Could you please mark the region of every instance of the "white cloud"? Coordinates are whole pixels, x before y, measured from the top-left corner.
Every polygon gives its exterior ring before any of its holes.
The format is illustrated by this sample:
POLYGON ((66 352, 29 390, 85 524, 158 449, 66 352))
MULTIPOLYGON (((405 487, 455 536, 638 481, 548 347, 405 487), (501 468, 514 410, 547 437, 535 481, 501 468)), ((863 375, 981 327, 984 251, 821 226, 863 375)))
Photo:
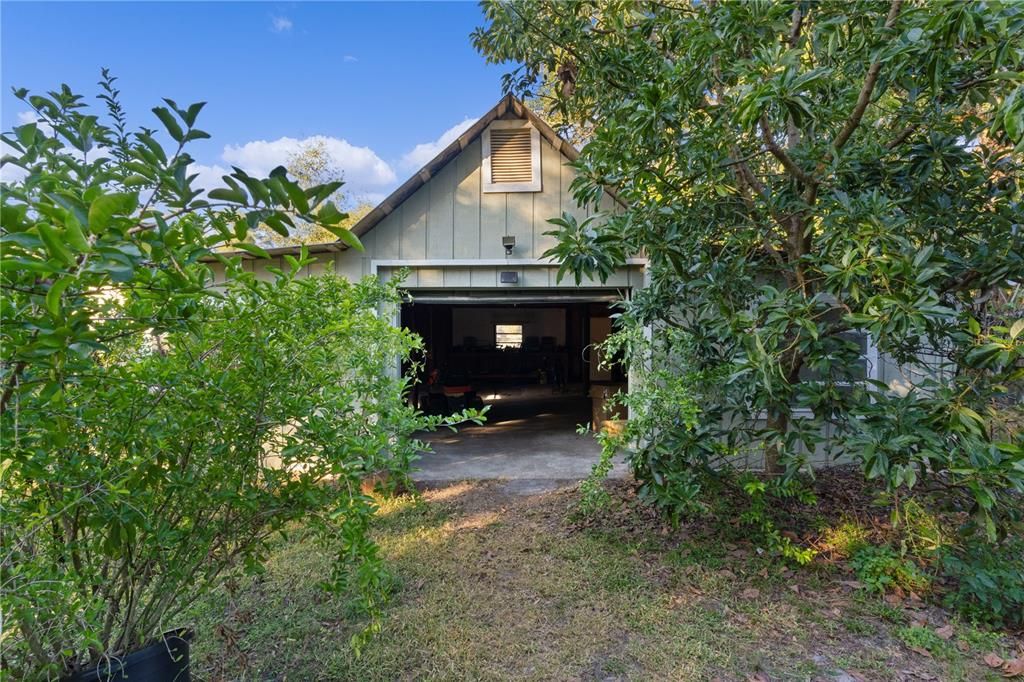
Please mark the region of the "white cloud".
POLYGON ((293 27, 293 22, 288 17, 282 16, 274 16, 272 19, 272 30, 277 33, 290 31, 293 27))
POLYGON ((440 137, 433 141, 416 145, 413 149, 404 155, 399 162, 400 167, 405 170, 413 171, 422 167, 455 140, 464 132, 476 122, 477 118, 467 118, 443 132, 440 137))
POLYGON ((42 121, 34 111, 25 111, 17 113, 17 117, 20 125, 32 123, 37 123, 38 130, 49 136, 53 133, 53 128, 47 123, 42 121))
POLYGON ((359 61, 358 60, 355 56, 347 54, 343 56, 343 61, 347 63, 351 63, 359 61))
POLYGON ((322 145, 336 167, 342 172, 345 183, 343 191, 350 199, 359 200, 383 197, 392 187, 398 179, 392 167, 368 147, 357 147, 343 139, 318 135, 302 139, 283 137, 273 141, 259 140, 239 145, 225 145, 219 160, 211 164, 191 164, 189 171, 199 175, 195 182, 196 186, 208 189, 224 186, 220 176, 231 173, 230 166, 236 166, 255 176, 266 177, 275 166, 286 166, 292 157, 312 144, 322 145))
MULTIPOLYGON (((0 182, 9 183, 13 183, 21 180, 29 174, 25 169, 12 163, 5 163, 0 169, 0 182)), ((14 148, 3 142, 0 142, 0 157, 8 155, 15 156, 21 156, 14 148)))
POLYGON ((376 204, 383 200, 406 175, 416 171, 466 131, 477 119, 467 118, 442 133, 437 139, 417 145, 392 163, 385 161, 372 148, 356 146, 341 138, 319 135, 304 138, 282 137, 275 140, 257 140, 238 145, 225 145, 219 158, 208 164, 192 164, 188 172, 198 174, 195 185, 207 189, 223 186, 221 176, 229 174, 231 166, 236 166, 255 176, 264 177, 276 166, 286 166, 293 156, 312 145, 322 145, 334 165, 341 170, 345 184, 342 190, 351 202, 370 202, 376 204), (404 176, 399 178, 396 169, 404 176))
POLYGON ((188 174, 198 174, 198 177, 194 180, 193 187, 208 190, 226 186, 221 177, 230 173, 230 169, 217 165, 207 165, 194 163, 189 165, 188 174))

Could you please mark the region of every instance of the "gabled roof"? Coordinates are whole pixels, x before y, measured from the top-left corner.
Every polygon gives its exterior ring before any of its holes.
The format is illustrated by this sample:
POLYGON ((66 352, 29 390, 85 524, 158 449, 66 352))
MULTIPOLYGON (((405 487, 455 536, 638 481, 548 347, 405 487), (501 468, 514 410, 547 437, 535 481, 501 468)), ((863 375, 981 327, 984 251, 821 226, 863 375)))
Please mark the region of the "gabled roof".
MULTIPOLYGON (((579 156, 579 151, 571 144, 559 136, 553 128, 534 113, 517 98, 511 94, 506 94, 495 105, 469 128, 349 229, 360 238, 370 231, 479 137, 493 121, 500 119, 510 112, 519 118, 529 121, 556 150, 571 161, 575 161, 579 156)), ((310 253, 333 252, 347 250, 349 246, 338 241, 329 243, 305 245, 310 253)), ((265 249, 272 256, 297 252, 301 246, 290 245, 265 249)), ((612 190, 605 188, 606 192, 618 203, 624 206, 622 201, 612 190)), ((241 255, 244 259, 253 257, 243 252, 237 252, 230 255, 241 255)))
MULTIPOLYGON (((364 235, 392 212, 473 142, 477 139, 490 124, 510 112, 519 118, 528 120, 555 149, 571 161, 576 161, 580 152, 568 142, 561 138, 552 127, 535 114, 517 98, 511 94, 507 94, 475 123, 386 198, 375 208, 352 226, 351 231, 358 236, 364 235)), ((606 190, 617 202, 622 203, 611 191, 606 190)))

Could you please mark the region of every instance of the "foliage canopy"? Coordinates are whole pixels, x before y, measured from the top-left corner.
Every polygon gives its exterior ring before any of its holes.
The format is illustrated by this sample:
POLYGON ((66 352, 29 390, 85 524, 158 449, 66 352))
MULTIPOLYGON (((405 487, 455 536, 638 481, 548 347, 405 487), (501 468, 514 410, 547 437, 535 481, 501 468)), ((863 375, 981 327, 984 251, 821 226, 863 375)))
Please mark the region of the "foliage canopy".
POLYGON ((193 186, 187 144, 209 136, 195 125, 203 103, 180 107, 170 100, 152 110, 163 129, 129 132, 113 78, 105 73, 101 83, 104 119, 65 86, 44 96, 15 91, 41 118, 2 135, 13 152, 2 161, 22 169, 21 179, 3 186, 0 282, 0 439, 3 443, 0 548, 0 608, 5 616, 3 667, 18 677, 58 677, 157 640, 196 597, 239 570, 259 571, 271 537, 301 520, 337 551, 338 563, 326 586, 354 589, 372 615, 386 595, 387 580, 366 527, 376 505, 359 487, 363 477, 384 471, 402 479, 420 446, 410 434, 443 421, 424 417, 404 402, 405 382, 393 369, 419 343, 415 336, 391 326, 387 312, 399 301, 397 289, 371 281, 354 285, 332 277, 300 279, 310 261, 305 252, 286 257, 273 282, 259 281, 243 267, 239 249, 257 257, 267 255, 246 238, 260 224, 286 235, 299 222, 329 229, 355 249, 359 241, 339 224, 346 216, 329 201, 341 182, 298 184, 280 167, 261 179, 236 169, 206 195, 193 186), (211 262, 220 262, 227 279, 215 284, 211 262))
POLYGON ((679 330, 695 376, 727 375, 721 386, 695 381, 676 394, 676 405, 699 404, 694 438, 677 437, 666 447, 666 433, 688 429, 674 414, 634 433, 633 465, 658 500, 675 504, 694 497, 712 456, 762 452, 768 472, 793 475, 813 452, 852 457, 894 492, 937 481, 970 510, 991 539, 1020 513, 1024 460, 1019 428, 1003 417, 1018 410, 1024 325, 1020 317, 1020 283, 1024 278, 1020 201, 1024 120, 1024 6, 1011 2, 558 2, 517 0, 483 3, 489 24, 474 34, 476 47, 491 61, 519 63, 505 84, 525 96, 540 95, 564 123, 589 133, 572 190, 580 202, 591 202, 610 187, 630 206, 622 215, 577 223, 570 215, 556 223, 559 244, 549 252, 578 272, 606 276, 632 253, 647 256, 652 283, 624 307, 621 325, 679 330), (896 375, 881 383, 875 357, 865 378, 863 341, 866 337, 896 375))

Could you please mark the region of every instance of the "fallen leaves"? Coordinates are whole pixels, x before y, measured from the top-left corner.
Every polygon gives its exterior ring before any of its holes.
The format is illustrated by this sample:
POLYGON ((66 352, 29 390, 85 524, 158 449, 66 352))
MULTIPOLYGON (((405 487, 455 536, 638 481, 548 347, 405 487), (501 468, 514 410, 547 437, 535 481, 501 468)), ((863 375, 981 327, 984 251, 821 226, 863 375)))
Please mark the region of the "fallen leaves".
POLYGON ((759 589, 751 587, 746 589, 741 592, 741 597, 745 599, 755 599, 759 597, 761 593, 759 589))
POLYGON ((954 635, 954 631, 951 625, 948 624, 935 630, 935 634, 942 640, 947 641, 951 639, 954 635))
POLYGON ((1024 657, 1005 660, 994 652, 990 652, 984 656, 983 660, 989 667, 998 670, 1005 678, 1024 677, 1024 657))

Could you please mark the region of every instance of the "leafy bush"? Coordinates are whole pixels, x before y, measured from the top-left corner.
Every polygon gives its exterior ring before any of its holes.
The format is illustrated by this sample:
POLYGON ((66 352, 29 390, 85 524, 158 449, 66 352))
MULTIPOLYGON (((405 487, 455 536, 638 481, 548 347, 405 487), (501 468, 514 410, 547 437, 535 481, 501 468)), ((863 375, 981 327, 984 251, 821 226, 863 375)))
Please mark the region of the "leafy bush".
POLYGON ((599 347, 603 361, 613 358, 631 367, 630 391, 615 396, 613 403, 629 410, 630 416, 620 432, 596 434, 602 449, 601 457, 581 489, 583 506, 600 505, 603 491, 598 484, 611 469, 612 459, 616 453, 624 452, 637 479, 641 481, 639 496, 660 508, 676 523, 685 512, 699 512, 707 509, 699 497, 715 467, 726 462, 729 452, 726 445, 708 437, 707 431, 699 426, 702 396, 720 386, 723 379, 720 371, 695 372, 689 362, 692 352, 690 337, 668 327, 650 338, 640 324, 620 318, 618 329, 599 347))
POLYGON ((930 579, 909 559, 901 557, 891 548, 886 546, 868 546, 857 551, 852 557, 850 561, 858 579, 868 590, 883 593, 897 588, 907 591, 922 593, 930 587, 930 579))
MULTIPOLYGON (((3 187, 0 281, 0 438, 3 442, 0 550, 0 611, 4 613, 3 668, 15 678, 53 677, 79 670, 158 639, 192 601, 236 571, 259 572, 270 538, 291 522, 303 522, 333 547, 339 560, 325 587, 356 590, 366 610, 377 612, 388 582, 366 529, 375 503, 359 491, 362 476, 382 470, 404 477, 419 446, 409 434, 437 425, 404 403, 405 381, 392 370, 419 342, 386 322, 398 291, 371 281, 353 285, 332 277, 295 281, 311 259, 288 256, 275 282, 258 282, 226 248, 237 247, 260 257, 264 251, 244 241, 252 227, 261 223, 283 232, 297 219, 334 228, 345 215, 325 201, 339 183, 301 188, 279 168, 261 180, 236 170, 206 196, 193 187, 185 145, 208 135, 194 126, 202 104, 181 108, 171 101, 153 111, 175 145, 169 153, 156 141, 155 131, 128 132, 112 77, 102 82, 109 123, 104 125, 67 87, 44 96, 15 91, 41 118, 2 136, 14 153, 2 162, 22 168, 22 178, 3 187), (205 259, 218 260, 227 280, 217 287, 205 259)), ((340 229, 344 241, 358 248, 355 237, 340 229)))
POLYGON ((943 553, 941 563, 944 576, 953 582, 953 587, 944 600, 947 606, 955 609, 969 619, 997 626, 1019 626, 1024 624, 1024 540, 1014 539, 1005 542, 996 547, 975 542, 957 550, 946 549, 943 553))
POLYGON ((783 535, 769 513, 771 499, 780 499, 795 498, 804 504, 812 504, 816 499, 812 491, 796 479, 772 479, 768 481, 762 480, 750 474, 746 474, 741 478, 742 488, 749 497, 750 503, 740 517, 741 522, 755 529, 761 542, 765 543, 768 549, 799 565, 805 565, 811 562, 817 553, 813 548, 800 547, 789 537, 783 535))
POLYGON ((608 278, 637 254, 645 255, 647 284, 624 305, 622 324, 672 337, 668 344, 686 351, 685 363, 655 347, 647 357, 656 386, 640 391, 669 399, 645 407, 658 415, 634 430, 633 466, 646 494, 670 513, 700 505, 704 467, 720 454, 738 457, 749 452, 773 476, 791 477, 807 465, 808 453, 857 461, 865 476, 902 495, 933 484, 973 515, 975 527, 993 543, 1018 521, 1024 485, 1024 454, 1019 427, 1003 430, 997 408, 1021 396, 1024 350, 1019 284, 1024 278, 1024 233, 1019 229, 1024 171, 1024 51, 1005 49, 1024 17, 1016 3, 787 3, 655 3, 638 13, 632 4, 489 0, 483 4, 488 24, 474 33, 475 46, 492 61, 515 64, 506 85, 526 95, 545 92, 544 106, 586 139, 571 190, 580 204, 596 204, 612 188, 626 207, 580 220, 567 215, 553 222, 556 243, 546 254, 561 263, 560 274, 608 278), (865 368, 893 370, 874 382, 865 368), (682 395, 668 388, 692 376, 682 395))

